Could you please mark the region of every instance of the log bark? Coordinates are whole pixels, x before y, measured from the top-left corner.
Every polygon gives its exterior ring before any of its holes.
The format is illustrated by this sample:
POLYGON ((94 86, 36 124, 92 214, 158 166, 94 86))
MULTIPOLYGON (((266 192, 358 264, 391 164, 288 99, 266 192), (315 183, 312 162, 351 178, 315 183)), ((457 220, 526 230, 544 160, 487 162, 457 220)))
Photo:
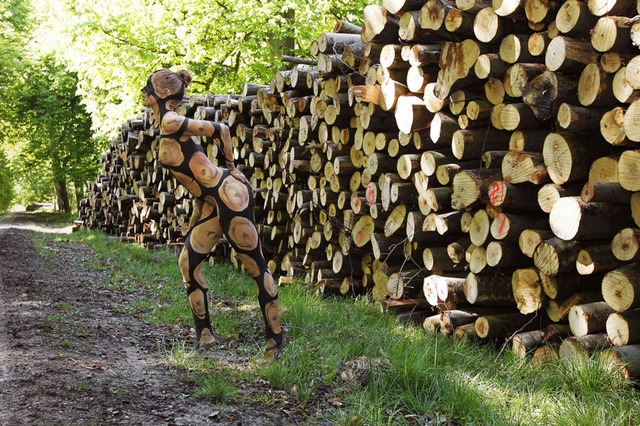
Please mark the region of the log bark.
POLYGON ((589 240, 609 239, 622 229, 633 225, 629 204, 585 203, 578 197, 564 197, 556 202, 549 216, 549 224, 555 235, 565 240, 577 239, 582 241, 589 240), (615 217, 615 222, 609 219, 615 217))

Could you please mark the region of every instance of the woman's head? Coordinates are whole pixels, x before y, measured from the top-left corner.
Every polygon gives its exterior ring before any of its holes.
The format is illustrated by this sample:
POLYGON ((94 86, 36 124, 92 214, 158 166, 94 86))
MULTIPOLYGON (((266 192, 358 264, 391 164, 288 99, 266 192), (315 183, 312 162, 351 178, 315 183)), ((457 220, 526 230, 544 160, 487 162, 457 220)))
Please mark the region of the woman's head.
POLYGON ((192 80, 190 73, 184 69, 176 72, 166 69, 162 69, 152 73, 147 80, 147 85, 141 89, 147 96, 153 95, 159 103, 167 103, 171 101, 181 102, 184 95, 185 88, 188 87, 192 80))

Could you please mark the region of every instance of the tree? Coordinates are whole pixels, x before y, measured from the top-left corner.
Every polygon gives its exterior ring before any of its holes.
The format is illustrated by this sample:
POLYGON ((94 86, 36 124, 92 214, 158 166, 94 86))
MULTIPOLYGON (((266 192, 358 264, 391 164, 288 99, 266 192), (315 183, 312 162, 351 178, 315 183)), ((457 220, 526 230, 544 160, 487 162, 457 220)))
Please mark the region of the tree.
MULTIPOLYGON (((60 42, 56 50, 79 76, 79 90, 88 111, 92 114, 95 132, 107 136, 115 130, 124 118, 134 115, 140 107, 140 89, 150 72, 160 68, 189 69, 195 76, 191 89, 192 93, 239 93, 246 82, 268 82, 275 70, 283 68, 279 57, 284 53, 307 57, 309 44, 324 31, 330 30, 338 19, 347 19, 357 23, 367 1, 329 0, 271 0, 218 0, 214 1, 196 0, 51 0, 49 9, 42 9, 43 20, 50 23, 48 30, 56 33, 60 42)), ((55 39, 40 35, 39 39, 55 39)))
POLYGON ((40 61, 26 65, 23 71, 24 78, 19 92, 15 94, 15 112, 13 125, 20 128, 25 136, 19 154, 16 159, 16 168, 20 176, 20 183, 31 190, 33 196, 42 196, 43 183, 48 184, 48 189, 52 188, 57 200, 59 208, 67 212, 71 211, 71 202, 68 195, 72 185, 76 200, 81 199, 84 183, 97 173, 98 151, 91 129, 91 119, 81 102, 80 97, 76 94, 77 76, 56 62, 52 56, 43 56, 40 61))

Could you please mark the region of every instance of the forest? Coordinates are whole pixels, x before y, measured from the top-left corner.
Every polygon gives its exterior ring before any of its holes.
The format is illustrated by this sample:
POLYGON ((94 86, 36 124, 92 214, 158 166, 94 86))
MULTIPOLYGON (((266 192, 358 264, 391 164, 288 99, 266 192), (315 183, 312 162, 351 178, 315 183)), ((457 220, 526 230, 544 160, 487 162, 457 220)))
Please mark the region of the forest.
POLYGON ((284 54, 307 57, 311 41, 333 26, 338 18, 358 23, 367 1, 331 0, 286 0, 270 1, 248 0, 188 1, 146 0, 142 1, 120 0, 77 1, 65 0, 9 0, 0 4, 0 85, 3 95, 0 105, 0 211, 6 211, 13 206, 52 200, 60 211, 72 212, 85 192, 86 182, 94 177, 99 167, 99 158, 113 132, 123 120, 135 114, 141 107, 140 89, 149 73, 159 68, 188 69, 195 76, 190 93, 239 93, 246 82, 268 82, 274 71, 283 67, 280 57, 284 54))

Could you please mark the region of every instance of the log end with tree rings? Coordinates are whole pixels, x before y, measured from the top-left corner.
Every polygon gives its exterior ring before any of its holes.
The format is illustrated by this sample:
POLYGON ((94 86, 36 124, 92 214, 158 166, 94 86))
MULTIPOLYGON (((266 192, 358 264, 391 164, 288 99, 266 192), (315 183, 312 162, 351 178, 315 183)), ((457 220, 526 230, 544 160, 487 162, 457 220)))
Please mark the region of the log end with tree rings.
POLYGON ((545 140, 543 150, 543 157, 550 179, 557 185, 561 185, 570 180, 574 166, 574 152, 571 139, 566 139, 565 134, 555 133, 550 133, 545 140))
POLYGON ((478 12, 474 21, 473 29, 475 35, 478 40, 484 43, 491 43, 499 36, 500 28, 499 17, 495 12, 492 7, 487 7, 478 12))
POLYGON ((640 306, 640 265, 636 262, 607 273, 602 280, 602 294, 605 301, 614 310, 620 312, 640 306))
MULTIPOLYGON (((499 52, 500 58, 505 62, 512 64, 516 63, 521 55, 523 46, 522 46, 520 38, 514 34, 508 34, 502 41, 499 48, 499 52)), ((499 14, 497 9, 495 12, 499 14)))
POLYGON ((635 142, 640 142, 640 100, 635 100, 627 109, 624 115, 624 127, 625 133, 628 139, 635 142))
POLYGON ((542 287, 538 273, 534 268, 526 268, 524 269, 518 269, 513 273, 511 282, 514 299, 521 314, 526 315, 535 312, 541 307, 543 294, 542 287))
POLYGON ((622 154, 618 163, 618 172, 619 182, 623 188, 629 191, 640 191, 640 150, 625 150, 622 154))
POLYGON ((625 228, 615 235, 611 243, 611 250, 616 259, 623 261, 628 261, 633 260, 637 256, 640 249, 640 229, 630 228, 625 228))
POLYGON ((595 302, 573 306, 570 310, 568 319, 571 331, 575 337, 580 337, 601 332, 606 330, 606 321, 608 317, 613 311, 612 307, 604 302, 595 302))
POLYGON ((554 205, 551 211, 549 220, 551 229, 556 236, 564 240, 571 240, 577 235, 580 227, 580 223, 582 215, 582 202, 576 197, 562 197, 554 205))
POLYGON ((601 93, 601 77, 604 75, 598 64, 594 63, 590 63, 585 67, 580 76, 578 84, 578 99, 582 106, 589 106, 593 104, 601 93))
POLYGON ((493 238, 497 240, 501 240, 505 238, 509 235, 511 225, 511 221, 506 213, 499 213, 495 218, 491 224, 490 231, 493 238))
POLYGON ((469 273, 465 281, 464 290, 464 294, 466 299, 469 303, 474 304, 478 297, 478 283, 476 277, 474 273, 469 273))
POLYGON ((471 242, 475 245, 479 246, 484 244, 490 232, 491 224, 490 219, 485 209, 481 209, 476 212, 473 216, 469 228, 469 234, 471 242))
POLYGON ((555 245, 549 242, 549 240, 546 240, 539 243, 535 248, 533 256, 535 266, 544 274, 550 276, 557 276, 561 269, 561 262, 562 260, 559 251, 555 245))
POLYGON ((629 326, 637 326, 639 318, 638 316, 631 317, 633 322, 628 321, 623 314, 614 312, 609 315, 606 322, 606 328, 607 334, 614 346, 624 346, 630 343, 630 336, 633 334, 637 339, 637 332, 629 326))

